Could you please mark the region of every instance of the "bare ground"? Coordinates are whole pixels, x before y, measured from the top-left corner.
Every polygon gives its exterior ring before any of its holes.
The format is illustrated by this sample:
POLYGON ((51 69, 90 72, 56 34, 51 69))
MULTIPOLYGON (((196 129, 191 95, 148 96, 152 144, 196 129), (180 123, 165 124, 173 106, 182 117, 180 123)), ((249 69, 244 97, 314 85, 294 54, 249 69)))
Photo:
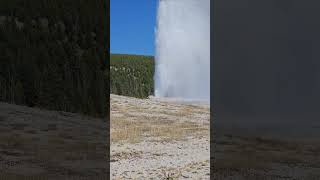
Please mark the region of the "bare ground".
POLYGON ((320 179, 320 141, 285 140, 278 138, 263 138, 256 136, 248 136, 240 135, 244 133, 236 133, 216 136, 215 154, 214 152, 215 159, 214 180, 253 180, 257 179, 266 180, 316 180, 320 179))
POLYGON ((4 103, 0 103, 0 179, 10 180, 13 179, 73 179, 107 179, 108 168, 106 150, 106 145, 107 129, 106 120, 91 118, 77 114, 62 112, 41 110, 36 108, 32 108, 4 103))
POLYGON ((197 103, 183 102, 170 99, 160 99, 154 98, 144 99, 140 99, 111 95, 111 179, 210 179, 210 164, 209 160, 210 156, 209 128, 209 105, 197 103))

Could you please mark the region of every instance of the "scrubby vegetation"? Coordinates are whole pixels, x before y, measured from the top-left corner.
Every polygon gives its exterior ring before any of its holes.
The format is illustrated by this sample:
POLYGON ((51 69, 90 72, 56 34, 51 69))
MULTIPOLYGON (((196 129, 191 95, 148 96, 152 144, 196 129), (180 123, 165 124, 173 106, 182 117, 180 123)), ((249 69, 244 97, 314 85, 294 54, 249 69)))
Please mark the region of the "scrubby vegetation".
POLYGON ((108 50, 109 18, 107 13, 109 6, 108 1, 101 0, 2 0, 0 2, 0 101, 30 106, 35 106, 48 109, 82 113, 94 116, 104 117, 108 114, 109 96, 109 77, 103 74, 109 74, 107 67, 109 60, 108 50))
POLYGON ((148 97, 149 95, 153 94, 154 90, 154 83, 153 79, 154 71, 154 58, 151 56, 134 55, 116 54, 112 54, 110 62, 110 91, 115 94, 135 97, 144 98, 148 97))

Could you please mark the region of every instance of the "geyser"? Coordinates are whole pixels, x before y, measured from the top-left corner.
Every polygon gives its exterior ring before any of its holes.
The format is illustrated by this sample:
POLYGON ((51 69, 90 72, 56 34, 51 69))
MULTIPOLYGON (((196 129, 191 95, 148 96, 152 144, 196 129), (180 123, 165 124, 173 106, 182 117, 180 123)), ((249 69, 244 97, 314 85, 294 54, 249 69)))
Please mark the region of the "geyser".
POLYGON ((158 10, 156 37, 156 55, 155 78, 155 96, 160 97, 170 97, 208 101, 210 97, 210 0, 160 0, 158 10))

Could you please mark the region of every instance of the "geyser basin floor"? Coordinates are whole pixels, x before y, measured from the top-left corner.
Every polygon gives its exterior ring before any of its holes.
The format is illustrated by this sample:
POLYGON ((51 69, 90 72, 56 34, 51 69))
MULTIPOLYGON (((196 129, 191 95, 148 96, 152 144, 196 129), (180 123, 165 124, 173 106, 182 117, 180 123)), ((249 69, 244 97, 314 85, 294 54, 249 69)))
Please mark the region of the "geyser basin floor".
POLYGON ((150 99, 154 101, 163 102, 172 103, 181 104, 194 105, 208 107, 210 106, 210 102, 209 102, 206 100, 190 99, 181 98, 165 97, 161 97, 149 96, 149 100, 150 99))
POLYGON ((163 101, 152 99, 139 99, 115 95, 111 95, 111 179, 126 179, 130 178, 137 179, 163 179, 167 176, 180 179, 188 178, 193 179, 209 179, 209 160, 210 156, 209 129, 210 128, 209 121, 209 106, 205 105, 193 105, 184 103, 163 101))
POLYGON ((106 147, 107 128, 105 120, 87 117, 77 114, 54 111, 50 111, 4 103, 0 103, 0 180, 33 179, 46 179, 53 180, 76 179, 105 179, 108 171, 108 167, 105 147, 106 147))
MULTIPOLYGON (((316 180, 320 179, 320 158, 319 154, 320 150, 320 140, 312 138, 284 138, 286 133, 284 133, 281 137, 277 135, 272 136, 272 134, 264 135, 259 128, 257 132, 252 128, 242 130, 233 126, 233 129, 228 131, 223 131, 221 124, 215 123, 215 129, 217 129, 215 138, 216 142, 215 148, 215 171, 215 176, 217 180, 233 179, 246 180, 260 179, 281 180, 316 180)), ((268 121, 271 122, 272 118, 268 121)), ((232 125, 224 124, 230 126, 232 125)))
POLYGON ((267 179, 268 180, 318 180, 320 176, 320 161, 319 152, 320 146, 318 142, 313 144, 281 141, 276 139, 268 139, 256 137, 226 135, 222 137, 218 136, 216 141, 215 158, 215 175, 216 180, 234 179, 245 180, 267 179))

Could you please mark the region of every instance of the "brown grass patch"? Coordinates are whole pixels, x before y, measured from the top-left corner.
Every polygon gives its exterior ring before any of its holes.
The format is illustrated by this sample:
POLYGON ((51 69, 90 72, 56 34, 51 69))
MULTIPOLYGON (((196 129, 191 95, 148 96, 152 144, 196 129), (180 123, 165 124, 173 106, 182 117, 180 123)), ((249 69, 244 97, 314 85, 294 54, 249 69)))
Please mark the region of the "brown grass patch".
POLYGON ((49 178, 44 175, 38 175, 30 176, 16 175, 14 174, 1 172, 0 176, 0 180, 46 180, 49 178))
POLYGON ((122 141, 132 143, 140 142, 144 139, 149 138, 156 141, 164 141, 181 140, 188 136, 209 136, 209 124, 200 123, 196 121, 198 117, 208 118, 209 108, 204 108, 204 107, 182 104, 177 104, 157 102, 149 100, 141 101, 137 99, 130 99, 130 101, 120 98, 118 102, 116 98, 113 101, 111 98, 111 142, 117 142, 122 141))
POLYGON ((198 135, 200 136, 209 134, 209 127, 203 127, 195 123, 189 122, 179 122, 167 120, 161 120, 157 121, 151 120, 138 120, 129 118, 117 117, 111 117, 111 142, 115 142, 124 141, 134 143, 141 141, 145 137, 153 137, 160 138, 167 141, 170 140, 180 140, 190 135, 198 135))
POLYGON ((278 140, 261 138, 237 138, 237 139, 225 139, 218 143, 221 149, 222 157, 217 158, 216 167, 220 169, 247 169, 251 168, 255 169, 264 168, 269 168, 272 163, 278 163, 290 165, 302 164, 306 164, 307 162, 313 156, 307 156, 309 152, 300 145, 293 142, 287 142, 278 140))

